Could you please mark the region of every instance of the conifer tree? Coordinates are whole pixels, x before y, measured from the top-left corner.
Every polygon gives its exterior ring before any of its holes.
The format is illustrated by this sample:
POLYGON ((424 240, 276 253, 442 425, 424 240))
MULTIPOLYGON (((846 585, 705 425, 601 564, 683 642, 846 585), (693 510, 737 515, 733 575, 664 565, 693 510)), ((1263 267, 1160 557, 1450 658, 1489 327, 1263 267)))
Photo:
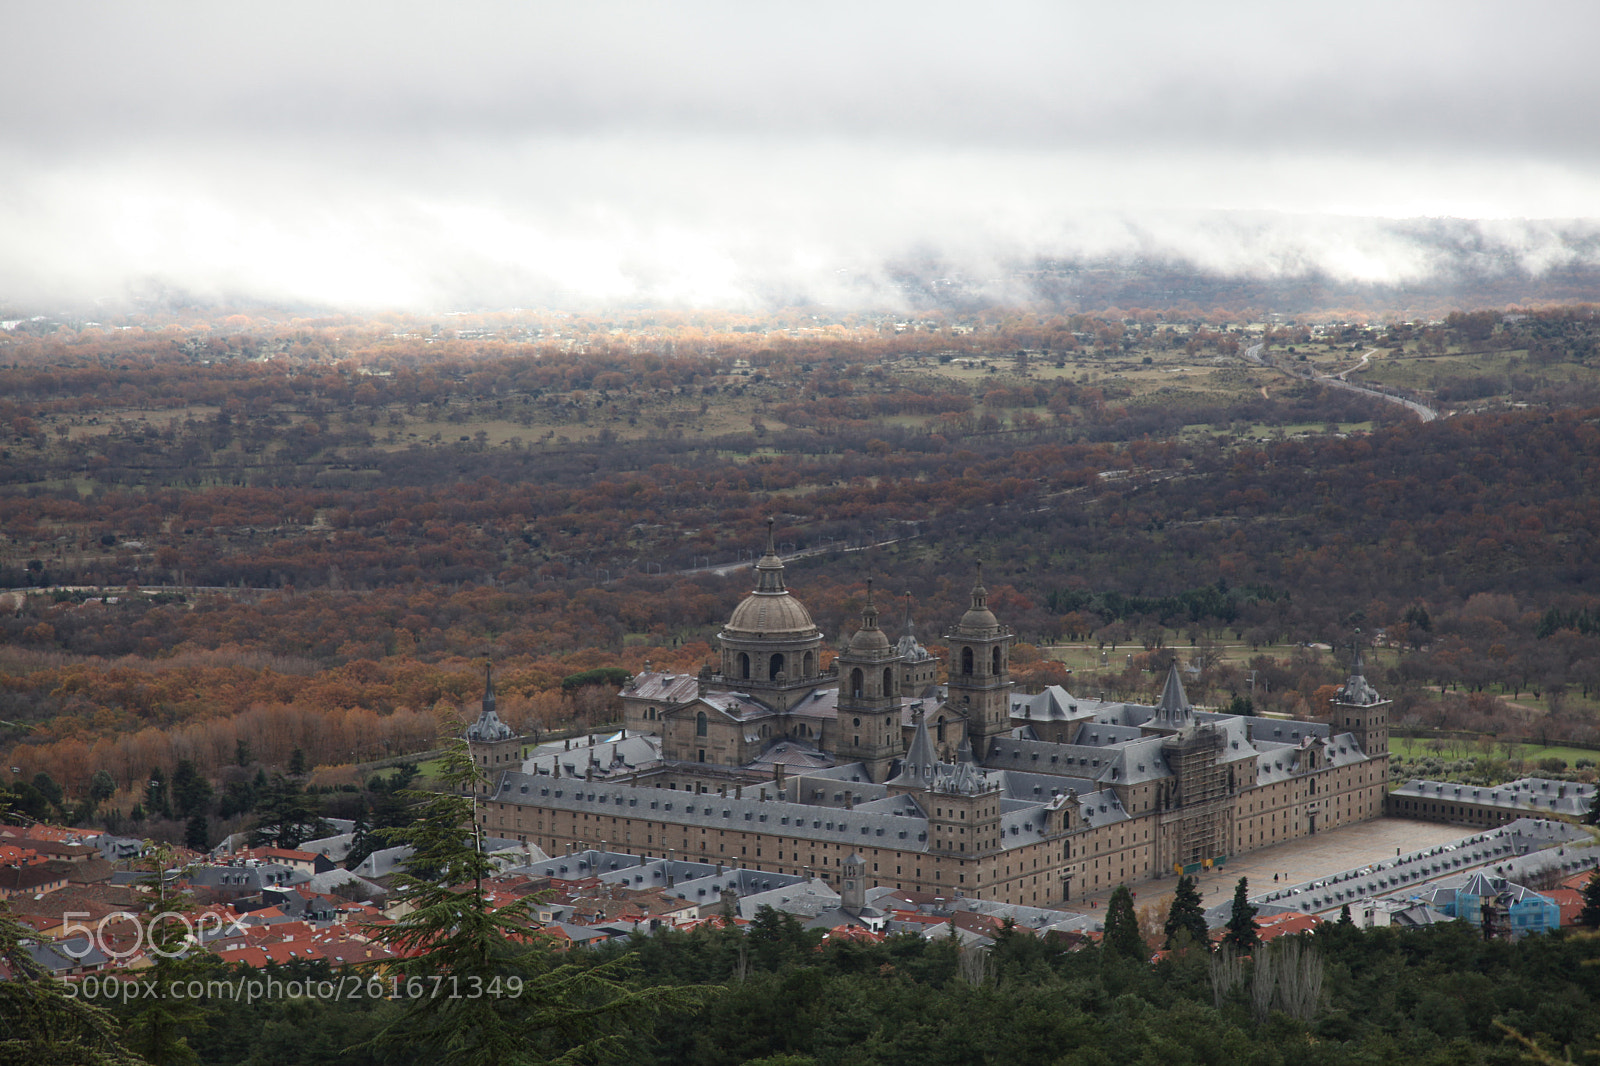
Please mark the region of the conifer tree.
POLYGON ((253 843, 288 849, 296 848, 301 842, 329 829, 329 825, 318 814, 310 797, 305 795, 298 781, 289 780, 280 774, 275 775, 269 787, 258 797, 255 807, 259 819, 252 828, 253 843))
POLYGON ((15 920, 0 902, 0 962, 10 973, 9 979, 0 981, 0 1064, 48 1063, 57 1066, 138 1066, 142 1061, 121 1044, 114 1018, 108 1011, 90 1004, 87 998, 70 993, 65 983, 54 977, 29 954, 25 944, 36 939, 34 932, 15 920))
POLYGON ((1248 902, 1248 891, 1247 878, 1241 877, 1236 886, 1230 918, 1226 926, 1224 941, 1240 953, 1247 953, 1259 946, 1261 942, 1255 918, 1258 909, 1248 902))
POLYGON ((412 847, 407 872, 397 876, 398 896, 413 908, 404 918, 374 933, 403 959, 394 971, 408 1002, 405 1012, 372 1041, 371 1050, 447 1066, 514 1066, 557 1059, 586 1061, 619 1044, 617 1025, 623 1020, 637 1029, 660 1011, 690 1004, 694 994, 672 987, 632 988, 626 958, 595 965, 560 961, 532 922, 529 897, 492 907, 483 888, 496 869, 484 851, 475 798, 482 779, 464 741, 448 747, 435 780, 442 791, 405 790, 416 819, 408 826, 380 831, 388 843, 412 847))
POLYGON ((187 1041, 189 1033, 208 1026, 208 1012, 195 998, 184 995, 182 987, 216 960, 188 946, 186 925, 176 917, 193 905, 192 897, 175 889, 175 877, 168 876, 176 859, 172 845, 147 843, 151 847, 141 864, 147 872, 140 882, 148 902, 143 922, 153 966, 145 974, 152 993, 140 996, 125 1029, 128 1047, 154 1066, 190 1066, 200 1060, 187 1041))
POLYGON ((1133 960, 1146 960, 1150 953, 1141 934, 1130 891, 1126 885, 1119 885, 1109 899, 1104 926, 1103 947, 1107 954, 1133 960))
POLYGON ((1164 928, 1165 945, 1168 950, 1178 947, 1185 934, 1190 944, 1209 950, 1209 928, 1205 920, 1203 904, 1194 878, 1185 875, 1180 877, 1164 928))
POLYGON ((1577 919, 1577 924, 1593 929, 1600 928, 1600 869, 1597 869, 1586 883, 1582 893, 1584 904, 1577 919))

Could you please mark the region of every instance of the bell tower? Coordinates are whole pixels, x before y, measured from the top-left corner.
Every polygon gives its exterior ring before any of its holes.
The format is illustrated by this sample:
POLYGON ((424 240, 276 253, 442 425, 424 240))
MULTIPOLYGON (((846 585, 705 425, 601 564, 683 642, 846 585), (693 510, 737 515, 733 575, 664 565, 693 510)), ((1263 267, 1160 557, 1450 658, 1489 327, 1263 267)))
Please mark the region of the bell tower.
POLYGON ((1355 737, 1363 752, 1370 759, 1386 759, 1389 753, 1388 740, 1388 715, 1393 702, 1381 697, 1365 678, 1361 654, 1357 652, 1351 674, 1344 685, 1338 689, 1331 701, 1330 722, 1335 732, 1348 731, 1355 737))
POLYGON ((976 582, 971 592, 971 605, 958 624, 945 634, 950 654, 947 706, 965 717, 975 759, 981 763, 988 757, 991 741, 1010 732, 1010 705, 1009 652, 1014 636, 1010 628, 1000 625, 987 605, 987 592, 982 583, 982 567, 980 562, 976 582))
POLYGON ((522 739, 498 717, 492 675, 492 664, 486 664, 484 694, 482 698, 480 716, 465 732, 470 754, 483 776, 480 786, 480 792, 489 793, 503 770, 520 770, 524 751, 522 739))
POLYGON ((904 744, 899 718, 900 654, 879 627, 879 619, 869 578, 861 627, 835 661, 839 680, 837 730, 834 755, 842 761, 859 761, 864 765, 872 782, 881 784, 888 779, 896 760, 903 756, 904 744))

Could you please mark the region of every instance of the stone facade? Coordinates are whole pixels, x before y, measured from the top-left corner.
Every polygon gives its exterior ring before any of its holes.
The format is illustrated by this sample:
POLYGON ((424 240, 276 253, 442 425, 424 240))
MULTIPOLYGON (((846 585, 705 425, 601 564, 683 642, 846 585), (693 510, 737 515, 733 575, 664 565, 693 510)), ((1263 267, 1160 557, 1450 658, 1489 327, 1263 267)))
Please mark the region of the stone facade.
POLYGON ((647 669, 622 691, 628 744, 651 744, 652 758, 598 760, 560 773, 561 753, 496 773, 478 809, 482 824, 495 835, 536 844, 552 854, 575 847, 671 855, 844 883, 845 863, 855 854, 864 884, 1045 906, 1126 883, 1142 881, 1383 814, 1387 781, 1387 703, 1376 697, 1357 666, 1323 722, 1250 718, 1205 712, 1189 705, 1175 662, 1156 707, 1081 699, 1056 686, 1034 697, 1014 694, 1008 673, 1012 633, 991 613, 980 577, 963 618, 946 632, 952 658, 942 692, 913 631, 892 644, 882 631, 870 589, 860 628, 826 673, 819 668, 821 633, 789 590, 769 535, 768 551, 756 566, 757 587, 733 612, 720 637, 720 673, 670 675, 647 669))

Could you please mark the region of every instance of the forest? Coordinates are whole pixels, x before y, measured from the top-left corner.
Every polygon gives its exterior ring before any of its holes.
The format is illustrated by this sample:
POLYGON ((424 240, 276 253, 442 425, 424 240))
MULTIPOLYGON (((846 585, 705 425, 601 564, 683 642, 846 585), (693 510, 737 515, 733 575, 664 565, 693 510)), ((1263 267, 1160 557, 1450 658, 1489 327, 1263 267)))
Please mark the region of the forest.
MULTIPOLYGON (((1561 933, 1518 941, 1485 941, 1467 923, 1451 922, 1423 930, 1362 929, 1333 922, 1291 939, 1314 969, 1321 993, 1260 1004, 1248 962, 1236 979, 1199 948, 1170 954, 1154 965, 1113 950, 1003 930, 987 953, 904 934, 877 943, 831 938, 767 909, 746 927, 660 933, 529 963, 529 997, 503 1001, 475 1032, 517 1034, 520 1061, 554 1061, 579 1038, 548 1023, 553 1010, 530 1003, 536 991, 554 992, 549 968, 557 964, 584 972, 615 966, 605 996, 560 1004, 563 1010, 596 1009, 610 1053, 577 1060, 777 1066, 847 1066, 877 1064, 1059 1063, 1071 1066, 1200 1063, 1446 1066, 1581 1061, 1596 1049, 1598 985, 1594 935, 1561 933), (604 1004, 653 991, 673 1005, 603 1012, 604 1004)), ((185 1004, 187 1049, 207 1063, 405 1063, 438 1060, 371 1042, 415 1006, 404 999, 261 998, 254 1002, 217 996, 185 1004)), ((301 963, 248 974, 251 979, 338 980, 324 963, 301 963)), ((112 1000, 112 1022, 129 1033, 151 1006, 112 1000)), ((219 959, 188 964, 184 977, 233 976, 219 959)), ((470 1040, 453 1061, 500 1061, 470 1040)))
POLYGON ((772 518, 793 587, 832 641, 851 629, 869 576, 897 597, 885 620, 898 628, 908 610, 936 654, 981 561, 992 608, 1019 634, 1015 679, 1026 690, 1053 683, 1120 698, 1147 698, 1174 651, 1196 667, 1190 693, 1198 702, 1313 715, 1361 645, 1402 726, 1419 733, 1600 746, 1600 646, 1595 543, 1600 531, 1600 327, 1589 305, 1455 312, 1436 321, 1295 321, 1267 315, 1113 309, 1094 315, 766 316, 631 314, 287 319, 264 314, 90 322, 25 321, 0 340, 0 758, 23 805, 65 819, 143 816, 142 830, 213 840, 252 817, 240 790, 281 773, 329 797, 350 789, 370 804, 372 769, 430 749, 480 693, 483 662, 494 661, 502 715, 530 734, 601 723, 614 712, 608 688, 562 681, 600 667, 700 669, 772 518), (1312 374, 1362 379, 1440 410, 1427 424, 1374 395, 1326 388, 1312 374), (194 810, 147 795, 183 763, 213 790, 194 810), (1241 359, 1257 343, 1292 374, 1241 359))

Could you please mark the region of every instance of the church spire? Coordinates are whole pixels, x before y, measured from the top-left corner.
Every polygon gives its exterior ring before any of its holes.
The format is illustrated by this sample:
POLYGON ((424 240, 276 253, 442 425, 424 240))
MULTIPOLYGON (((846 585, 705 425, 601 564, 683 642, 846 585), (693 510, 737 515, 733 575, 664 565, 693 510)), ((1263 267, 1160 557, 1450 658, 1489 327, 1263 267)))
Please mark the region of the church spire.
POLYGON ((986 602, 987 591, 983 584, 982 574, 983 564, 978 561, 975 583, 971 591, 971 610, 987 610, 986 602))
POLYGON ((914 638, 915 634, 915 629, 912 614, 912 593, 908 590, 904 593, 905 603, 905 619, 903 631, 903 635, 914 638))
POLYGON ((924 714, 920 708, 914 712, 915 724, 912 743, 903 761, 900 778, 907 783, 926 786, 932 783, 939 760, 927 726, 924 714))
POLYGON ((769 517, 767 521, 767 537, 765 553, 757 563, 758 581, 756 593, 781 593, 786 592, 783 574, 784 566, 776 551, 774 533, 775 518, 769 517))
POLYGON ((485 672, 485 688, 482 700, 482 714, 486 715, 494 713, 496 709, 496 699, 492 675, 492 660, 486 661, 485 672))
POLYGON ((862 629, 867 630, 875 630, 879 628, 879 616, 873 599, 872 580, 869 576, 866 583, 866 596, 862 616, 862 629))
POLYGON ((1174 729, 1181 729, 1193 722, 1193 708, 1188 700, 1181 681, 1176 656, 1169 665, 1169 672, 1151 724, 1159 728, 1174 729))

